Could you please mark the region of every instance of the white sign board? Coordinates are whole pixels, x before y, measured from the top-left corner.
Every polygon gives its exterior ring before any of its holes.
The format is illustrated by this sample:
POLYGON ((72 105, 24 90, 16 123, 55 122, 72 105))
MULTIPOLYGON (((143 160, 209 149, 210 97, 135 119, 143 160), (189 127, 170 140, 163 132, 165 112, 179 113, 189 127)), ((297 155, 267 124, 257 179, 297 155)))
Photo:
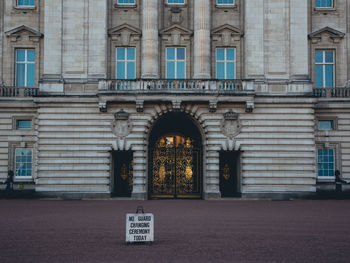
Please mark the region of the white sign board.
POLYGON ((150 213, 140 213, 136 214, 126 214, 126 242, 131 242, 129 243, 138 242, 153 242, 154 240, 154 215, 150 213))

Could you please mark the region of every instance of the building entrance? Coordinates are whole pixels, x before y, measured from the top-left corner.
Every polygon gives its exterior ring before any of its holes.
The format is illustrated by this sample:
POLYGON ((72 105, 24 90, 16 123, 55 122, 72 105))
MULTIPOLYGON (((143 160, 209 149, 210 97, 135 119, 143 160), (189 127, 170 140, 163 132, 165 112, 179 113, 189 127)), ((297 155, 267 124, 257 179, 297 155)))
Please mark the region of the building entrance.
POLYGON ((202 186, 202 173, 201 160, 202 156, 201 137, 196 127, 188 117, 179 113, 172 113, 159 120, 152 130, 150 141, 149 176, 150 180, 149 184, 150 198, 154 199, 167 198, 171 199, 182 198, 201 198, 202 186))

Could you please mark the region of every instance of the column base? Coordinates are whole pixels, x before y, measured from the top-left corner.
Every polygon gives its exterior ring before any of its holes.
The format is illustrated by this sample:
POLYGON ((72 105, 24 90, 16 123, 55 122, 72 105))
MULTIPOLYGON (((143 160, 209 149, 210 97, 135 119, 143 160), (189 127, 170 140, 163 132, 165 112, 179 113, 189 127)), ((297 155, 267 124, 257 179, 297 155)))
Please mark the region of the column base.
POLYGON ((220 192, 211 192, 209 193, 204 193, 203 196, 204 200, 221 200, 221 196, 220 192))
POLYGON ((147 193, 132 193, 131 198, 133 200, 147 200, 148 198, 147 193))

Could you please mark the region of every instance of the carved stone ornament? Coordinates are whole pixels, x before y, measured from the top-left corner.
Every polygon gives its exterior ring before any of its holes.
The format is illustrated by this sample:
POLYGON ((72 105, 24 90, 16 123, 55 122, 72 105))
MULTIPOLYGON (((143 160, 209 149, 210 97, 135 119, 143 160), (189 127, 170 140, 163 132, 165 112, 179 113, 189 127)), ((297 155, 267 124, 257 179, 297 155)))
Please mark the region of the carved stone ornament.
POLYGON ((119 138, 123 138, 130 134, 132 127, 132 125, 129 119, 129 115, 131 115, 123 110, 121 110, 115 114, 115 119, 112 126, 113 133, 119 138))
POLYGON ((221 127, 223 134, 227 136, 228 138, 232 138, 238 135, 241 131, 241 125, 238 114, 230 110, 224 114, 224 116, 221 127))

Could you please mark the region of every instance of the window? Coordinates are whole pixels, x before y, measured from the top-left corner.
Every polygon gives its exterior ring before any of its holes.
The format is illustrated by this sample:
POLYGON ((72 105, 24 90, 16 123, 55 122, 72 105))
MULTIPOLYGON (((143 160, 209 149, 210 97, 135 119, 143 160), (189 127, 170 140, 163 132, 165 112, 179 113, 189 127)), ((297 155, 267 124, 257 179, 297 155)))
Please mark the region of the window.
POLYGON ((168 0, 168 2, 166 3, 171 4, 184 4, 185 2, 185 0, 168 0))
POLYGON ((318 149, 318 175, 319 177, 330 176, 334 176, 335 166, 335 162, 334 149, 330 148, 326 148, 322 149, 318 149))
POLYGON ((334 130, 334 124, 333 120, 318 120, 318 130, 324 131, 329 130, 334 130))
POLYGON ((334 87, 334 76, 335 72, 334 67, 334 51, 330 50, 316 50, 315 53, 315 79, 316 87, 334 87))
POLYGON ((220 5, 234 5, 234 2, 236 1, 232 0, 217 0, 217 4, 220 5))
POLYGON ((119 79, 135 79, 136 77, 136 49, 134 48, 117 48, 116 51, 116 78, 119 79))
POLYGON ((32 129, 32 120, 16 120, 16 129, 21 130, 25 130, 32 129))
POLYGON ((30 148, 16 148, 15 151, 15 176, 18 177, 32 177, 32 149, 30 148))
POLYGON ((34 6, 35 4, 35 0, 17 0, 17 6, 34 6))
POLYGON ((332 8, 333 6, 333 0, 316 0, 316 8, 332 8))
POLYGON ((217 48, 216 51, 216 78, 219 79, 235 79, 235 71, 236 67, 235 58, 235 49, 233 48, 217 48))
POLYGON ((184 48, 167 48, 166 51, 166 78, 171 79, 185 79, 186 77, 186 68, 185 63, 186 53, 186 49, 184 48))
POLYGON ((23 87, 34 87, 35 85, 35 50, 33 49, 17 49, 16 52, 16 86, 23 87))
POLYGON ((117 3, 123 5, 134 5, 135 4, 135 0, 118 0, 117 3))

